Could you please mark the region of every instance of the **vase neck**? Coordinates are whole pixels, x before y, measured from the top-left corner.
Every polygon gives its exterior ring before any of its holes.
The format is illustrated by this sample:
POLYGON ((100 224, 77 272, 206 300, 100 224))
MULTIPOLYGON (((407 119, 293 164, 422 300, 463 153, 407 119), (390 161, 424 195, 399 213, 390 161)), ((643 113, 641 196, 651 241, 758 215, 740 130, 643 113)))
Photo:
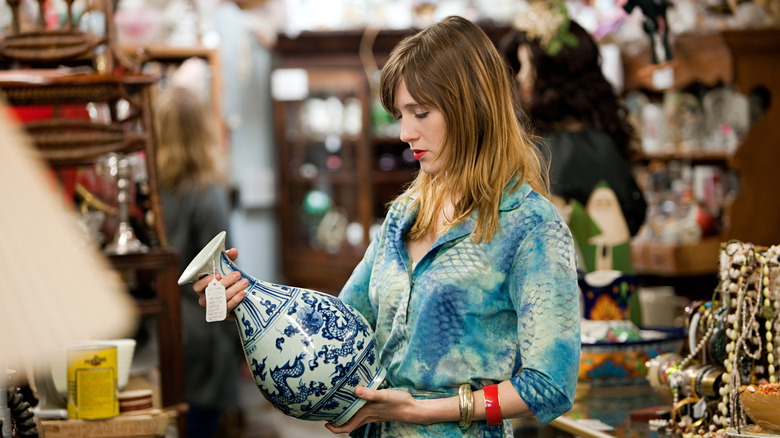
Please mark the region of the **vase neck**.
MULTIPOLYGON (((241 272, 239 268, 227 255, 225 251, 219 251, 214 257, 215 266, 218 273, 224 277, 235 271, 241 272)), ((242 276, 244 274, 242 271, 242 276)))

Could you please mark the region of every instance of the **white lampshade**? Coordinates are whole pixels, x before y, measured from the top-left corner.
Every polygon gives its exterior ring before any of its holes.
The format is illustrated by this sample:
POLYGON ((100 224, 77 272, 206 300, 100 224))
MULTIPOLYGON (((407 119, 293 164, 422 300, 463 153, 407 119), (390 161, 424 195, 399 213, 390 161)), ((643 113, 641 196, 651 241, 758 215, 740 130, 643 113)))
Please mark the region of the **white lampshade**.
POLYGON ((0 105, 0 220, 0 367, 49 361, 58 349, 83 339, 126 337, 131 335, 136 323, 136 307, 118 275, 97 248, 87 244, 76 223, 76 213, 61 198, 57 183, 44 163, 38 158, 36 150, 22 130, 11 122, 4 107, 0 105))

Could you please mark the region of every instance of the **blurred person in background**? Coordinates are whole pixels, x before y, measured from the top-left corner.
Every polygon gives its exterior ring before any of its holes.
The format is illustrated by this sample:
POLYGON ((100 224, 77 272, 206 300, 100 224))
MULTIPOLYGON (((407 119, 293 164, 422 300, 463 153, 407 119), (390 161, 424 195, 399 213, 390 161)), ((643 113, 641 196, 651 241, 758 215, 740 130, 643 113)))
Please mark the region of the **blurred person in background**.
MULTIPOLYGON (((222 158, 213 117, 208 111, 208 107, 194 91, 174 81, 172 86, 162 91, 156 99, 155 124, 157 139, 157 170, 161 197, 170 246, 179 252, 182 270, 217 233, 229 230, 230 204, 221 163, 222 158)), ((210 438, 220 436, 220 426, 226 413, 239 408, 239 371, 244 361, 234 322, 206 323, 204 309, 197 304, 191 285, 183 285, 181 293, 181 303, 186 401, 189 405, 187 416, 187 437, 210 438)))
POLYGON ((516 18, 513 30, 500 42, 501 50, 516 78, 515 82, 522 108, 534 132, 542 137, 550 162, 550 187, 552 194, 568 202, 573 199, 584 206, 599 182, 605 181, 616 194, 630 234, 635 236, 645 220, 647 205, 642 191, 638 186, 630 164, 634 152, 633 145, 636 134, 627 117, 628 112, 602 70, 599 46, 589 33, 580 25, 569 18, 564 5, 538 1, 532 3, 530 10, 516 18))

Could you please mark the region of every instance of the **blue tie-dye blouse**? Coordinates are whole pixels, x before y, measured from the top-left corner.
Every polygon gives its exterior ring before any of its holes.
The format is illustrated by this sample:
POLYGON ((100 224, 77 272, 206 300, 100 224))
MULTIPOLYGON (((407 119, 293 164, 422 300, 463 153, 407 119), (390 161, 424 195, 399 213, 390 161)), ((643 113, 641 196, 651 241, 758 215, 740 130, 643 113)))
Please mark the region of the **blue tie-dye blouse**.
MULTIPOLYGON (((580 355, 580 315, 574 251, 570 231, 551 203, 525 183, 513 192, 505 191, 500 204, 500 230, 489 243, 475 243, 470 234, 475 229, 476 215, 457 225, 438 238, 426 255, 413 267, 403 238, 417 217, 409 200, 393 203, 382 227, 339 296, 363 314, 375 330, 381 363, 387 370, 386 385, 407 391, 417 398, 436 398, 456 395, 460 383, 469 382, 473 388, 510 379, 519 394, 542 423, 547 423, 570 409, 573 401, 580 355)), ((427 426, 396 423, 374 425, 373 436, 381 428, 381 436, 512 436, 511 421, 504 421, 503 426, 489 427, 482 420, 463 432, 455 422, 439 423, 427 426)))

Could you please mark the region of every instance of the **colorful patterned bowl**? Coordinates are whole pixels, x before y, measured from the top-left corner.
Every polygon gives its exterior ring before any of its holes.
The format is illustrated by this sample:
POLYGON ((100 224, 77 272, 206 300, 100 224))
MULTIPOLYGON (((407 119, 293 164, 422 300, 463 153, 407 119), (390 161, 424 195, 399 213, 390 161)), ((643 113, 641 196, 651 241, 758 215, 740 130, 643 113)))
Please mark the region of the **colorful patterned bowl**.
POLYGON ((660 354, 678 352, 684 344, 685 336, 681 331, 659 332, 654 333, 663 333, 663 337, 635 341, 582 344, 579 373, 578 377, 580 381, 585 381, 594 386, 625 386, 647 384, 647 362, 660 354))

